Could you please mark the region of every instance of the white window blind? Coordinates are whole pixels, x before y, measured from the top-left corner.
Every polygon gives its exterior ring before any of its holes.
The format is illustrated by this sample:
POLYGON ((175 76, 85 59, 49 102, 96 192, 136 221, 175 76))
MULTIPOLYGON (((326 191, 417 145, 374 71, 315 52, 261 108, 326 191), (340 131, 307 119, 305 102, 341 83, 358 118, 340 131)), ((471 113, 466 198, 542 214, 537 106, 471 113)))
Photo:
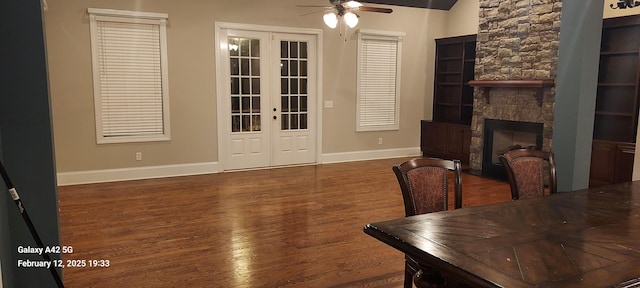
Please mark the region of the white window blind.
POLYGON ((392 130, 399 129, 399 98, 401 38, 401 33, 366 31, 361 30, 358 39, 358 92, 357 115, 357 131, 392 130))
POLYGON ((90 8, 94 78, 94 96, 96 107, 97 143, 131 142, 169 140, 167 75, 166 54, 166 15, 162 14, 95 9, 90 8))

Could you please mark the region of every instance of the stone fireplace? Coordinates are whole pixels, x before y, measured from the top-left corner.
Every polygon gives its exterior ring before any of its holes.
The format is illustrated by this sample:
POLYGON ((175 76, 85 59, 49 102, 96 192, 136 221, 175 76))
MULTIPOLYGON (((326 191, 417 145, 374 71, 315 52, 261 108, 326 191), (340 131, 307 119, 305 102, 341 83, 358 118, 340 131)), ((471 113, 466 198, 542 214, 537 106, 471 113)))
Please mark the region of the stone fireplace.
POLYGON ((515 144, 533 146, 538 149, 551 150, 555 95, 553 81, 556 77, 560 21, 562 0, 523 0, 516 1, 480 0, 480 20, 476 46, 475 80, 469 83, 475 87, 473 114, 471 126, 472 134, 470 152, 470 169, 486 172, 482 162, 485 157, 491 162, 496 155, 485 155, 486 140, 500 138, 516 139, 515 144), (515 134, 495 135, 486 136, 485 125, 493 121, 520 122, 535 126, 540 130, 533 141, 521 131, 515 134))

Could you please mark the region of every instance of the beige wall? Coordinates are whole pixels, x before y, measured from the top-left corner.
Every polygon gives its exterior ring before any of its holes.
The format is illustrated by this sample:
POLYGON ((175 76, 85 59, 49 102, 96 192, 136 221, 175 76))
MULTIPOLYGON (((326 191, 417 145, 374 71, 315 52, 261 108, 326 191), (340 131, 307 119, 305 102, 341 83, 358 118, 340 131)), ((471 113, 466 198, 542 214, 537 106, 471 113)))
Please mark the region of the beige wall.
POLYGON ((634 166, 633 170, 632 179, 633 181, 640 180, 640 126, 639 124, 638 129, 636 136, 636 144, 634 158, 634 166))
MULTIPOLYGON (((434 39, 439 38, 460 36, 464 35, 477 34, 479 18, 479 4, 478 0, 458 0, 454 6, 448 11, 443 19, 442 25, 434 22, 429 22, 425 23, 424 30, 432 34, 434 39)), ((424 115, 423 119, 433 119, 433 93, 432 95, 434 81, 432 72, 435 68, 435 62, 429 62, 427 69, 426 91, 429 91, 429 97, 425 97, 424 108, 424 115)), ((428 43, 427 54, 430 59, 435 59, 435 42, 432 41, 428 43)))
POLYGON ((603 12, 603 18, 609 18, 640 14, 640 7, 636 7, 631 9, 627 8, 628 9, 611 9, 609 5, 614 3, 614 5, 619 1, 617 0, 606 0, 605 2, 605 6, 603 12))
MULTIPOLYGON (((321 19, 322 13, 304 15, 315 8, 297 8, 299 4, 324 5, 326 1, 268 0, 223 1, 219 0, 141 0, 137 1, 121 0, 49 0, 45 20, 57 169, 60 173, 153 166, 216 162, 219 158, 217 154, 215 62, 214 57, 214 25, 216 21, 288 27, 323 29, 323 100, 333 100, 335 108, 323 109, 322 153, 353 152, 381 149, 414 148, 419 147, 419 119, 430 119, 433 84, 434 39, 447 36, 450 12, 393 6, 393 14, 361 13, 359 28, 404 32, 401 95, 400 131, 370 132, 355 132, 355 72, 356 42, 352 36, 347 43, 342 42, 336 32, 325 27, 321 19), (87 8, 103 8, 168 13, 168 54, 172 141, 128 144, 96 144, 93 104, 90 43, 87 8), (143 161, 134 161, 137 150, 143 153, 143 161), (384 145, 377 144, 379 136, 384 138, 384 145)), ((457 6, 452 11, 463 14, 467 12, 457 6)), ((461 0, 462 5, 474 1, 461 0)))
POLYGON ((479 12, 479 0, 458 0, 456 4, 452 8, 449 13, 446 24, 447 36, 457 36, 474 34, 478 34, 479 12))

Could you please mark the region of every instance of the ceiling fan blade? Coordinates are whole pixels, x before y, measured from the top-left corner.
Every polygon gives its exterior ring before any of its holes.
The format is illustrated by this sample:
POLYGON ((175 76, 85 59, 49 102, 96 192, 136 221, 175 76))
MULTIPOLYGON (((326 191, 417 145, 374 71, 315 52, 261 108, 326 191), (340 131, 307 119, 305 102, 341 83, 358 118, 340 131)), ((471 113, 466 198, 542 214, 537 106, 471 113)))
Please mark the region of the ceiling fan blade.
POLYGON ((393 10, 388 8, 384 8, 372 7, 363 6, 358 8, 359 11, 369 12, 388 13, 392 13, 393 11, 393 10))
POLYGON ((296 5, 296 7, 305 8, 332 8, 331 6, 321 5, 296 5))
POLYGON ((312 11, 314 12, 303 13, 305 14, 301 14, 298 16, 307 16, 315 14, 326 13, 326 11, 312 11))

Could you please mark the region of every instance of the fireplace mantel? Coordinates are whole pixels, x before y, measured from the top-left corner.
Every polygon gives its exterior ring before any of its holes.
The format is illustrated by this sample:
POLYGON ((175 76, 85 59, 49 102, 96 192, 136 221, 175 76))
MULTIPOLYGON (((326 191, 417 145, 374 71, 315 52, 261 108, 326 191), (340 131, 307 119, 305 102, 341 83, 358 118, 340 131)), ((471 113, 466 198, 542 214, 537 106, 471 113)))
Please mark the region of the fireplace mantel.
POLYGON ((475 87, 484 88, 484 96, 488 105, 490 102, 489 92, 491 88, 530 88, 537 89, 535 97, 536 97, 539 108, 542 106, 543 94, 543 88, 547 87, 551 87, 555 85, 555 81, 551 79, 544 79, 540 80, 473 80, 469 81, 469 86, 475 87))

